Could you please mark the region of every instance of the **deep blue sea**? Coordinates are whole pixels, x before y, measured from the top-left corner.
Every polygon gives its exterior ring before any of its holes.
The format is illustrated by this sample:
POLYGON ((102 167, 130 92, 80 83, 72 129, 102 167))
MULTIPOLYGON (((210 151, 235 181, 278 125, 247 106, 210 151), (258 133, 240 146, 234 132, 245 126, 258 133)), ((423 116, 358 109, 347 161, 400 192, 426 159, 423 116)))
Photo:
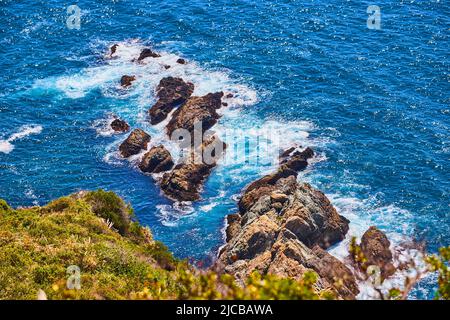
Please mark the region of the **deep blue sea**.
MULTIPOLYGON (((406 238, 425 241, 429 252, 450 243, 450 40, 450 6, 447 0, 419 1, 334 1, 167 0, 161 1, 37 1, 0 1, 0 196, 14 206, 41 204, 78 190, 102 188, 115 191, 131 203, 140 222, 150 227, 156 239, 164 241, 176 256, 208 264, 223 242, 224 216, 236 211, 236 198, 246 184, 272 169, 268 165, 222 164, 217 167, 204 185, 203 200, 189 206, 175 206, 161 194, 153 178, 140 173, 134 162, 120 159, 116 149, 125 136, 111 134, 107 128, 108 121, 115 114, 150 133, 155 143, 164 139, 163 126, 150 127, 145 111, 155 102, 155 88, 161 78, 168 75, 179 76, 196 84, 195 95, 224 90, 236 93, 233 103, 225 110, 216 130, 239 128, 252 137, 256 128, 276 130, 284 146, 294 143, 311 146, 318 152, 309 169, 299 177, 325 192, 340 212, 351 220, 351 235, 361 235, 370 224, 380 227, 396 242, 406 238), (175 66, 165 71, 155 62, 142 66, 131 62, 145 45, 162 53, 161 62, 175 66), (381 30, 368 29, 368 5, 379 5, 381 12, 381 30), (80 29, 69 29, 66 23, 68 6, 73 4, 81 9, 80 29), (121 90, 118 83, 123 74, 135 74, 139 78, 129 90, 121 90), (117 59, 107 59, 109 46, 120 43, 117 59), (189 65, 175 65, 178 57, 188 59, 189 65)), ((431 297, 426 284, 416 292, 416 297, 431 297)), ((346 242, 333 250, 337 252, 346 247, 346 242)))

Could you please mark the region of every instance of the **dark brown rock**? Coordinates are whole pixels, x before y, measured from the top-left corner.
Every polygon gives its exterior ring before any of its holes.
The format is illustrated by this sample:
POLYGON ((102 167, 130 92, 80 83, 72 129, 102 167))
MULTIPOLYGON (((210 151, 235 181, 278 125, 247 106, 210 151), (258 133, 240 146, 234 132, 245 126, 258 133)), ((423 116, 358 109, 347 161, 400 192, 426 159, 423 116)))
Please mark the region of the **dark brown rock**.
POLYGON ((144 59, 148 57, 156 58, 161 57, 158 53, 153 52, 151 49, 147 48, 146 48, 142 50, 139 57, 138 56, 138 61, 142 61, 144 59))
POLYGON ((110 51, 110 57, 112 57, 112 56, 116 51, 118 47, 118 44, 113 44, 115 45, 111 46, 110 51))
POLYGON ((211 171, 217 164, 217 160, 221 157, 223 152, 226 148, 226 144, 221 141, 217 136, 213 135, 205 140, 199 147, 195 148, 189 147, 190 152, 188 157, 182 158, 181 161, 171 172, 164 174, 161 184, 161 188, 168 197, 177 201, 194 201, 199 199, 202 185, 204 181, 209 175, 211 171), (220 154, 216 153, 220 150, 220 154))
POLYGON ((383 278, 386 278, 390 276, 395 273, 395 268, 393 264, 393 258, 392 253, 390 249, 390 242, 385 234, 374 226, 371 226, 364 234, 361 239, 361 245, 360 245, 362 252, 367 260, 366 264, 367 266, 374 265, 379 267, 383 278))
POLYGON ((241 228, 241 216, 238 214, 229 214, 231 215, 227 215, 227 220, 226 235, 226 239, 227 243, 229 241, 237 235, 241 228))
POLYGON ((192 163, 183 163, 175 166, 173 170, 167 173, 165 173, 161 182, 161 188, 168 197, 176 201, 197 201, 200 197, 199 190, 203 182, 210 173, 213 167, 209 165, 192 163))
POLYGON ((124 120, 118 119, 116 119, 112 121, 111 126, 112 129, 117 132, 125 132, 129 131, 130 127, 124 120))
POLYGON ((141 129, 134 129, 131 133, 127 139, 120 145, 119 149, 122 156, 126 158, 132 155, 138 154, 142 150, 146 150, 147 146, 150 141, 150 136, 141 129))
POLYGON ((220 92, 215 93, 211 93, 201 97, 194 96, 189 98, 184 105, 183 105, 175 111, 172 118, 167 125, 167 131, 170 136, 177 129, 183 128, 192 133, 194 129, 194 125, 197 123, 201 123, 203 132, 209 129, 216 123, 220 116, 217 111, 221 106, 221 99, 224 93, 220 92))
MULTIPOLYGON (((307 167, 308 163, 307 160, 313 157, 314 156, 314 152, 311 148, 307 147, 305 150, 301 151, 296 150, 288 154, 288 156, 285 156, 280 159, 281 161, 281 165, 284 165, 293 170, 298 172, 299 171, 303 170, 307 167)), ((282 156, 286 154, 289 149, 283 153, 282 156)))
POLYGON ((167 115, 176 107, 186 102, 186 101, 192 94, 194 90, 194 85, 189 82, 185 82, 180 78, 167 77, 162 79, 159 84, 157 88, 157 95, 158 99, 157 103, 150 108, 149 113, 151 121, 151 124, 155 125, 166 119, 167 115))
POLYGON ((289 157, 291 154, 296 148, 295 147, 291 147, 287 149, 280 154, 280 159, 283 159, 289 157))
POLYGON ((174 163, 170 153, 163 145, 159 145, 151 148, 144 156, 139 165, 140 170, 147 173, 158 173, 169 170, 173 167, 174 163))
POLYGON ((127 87, 131 85, 132 83, 132 82, 136 80, 136 77, 134 76, 124 75, 123 77, 122 75, 120 82, 122 87, 127 87))
POLYGON ((222 158, 223 154, 227 147, 227 146, 218 136, 214 135, 210 137, 203 137, 205 140, 200 147, 198 152, 202 154, 202 159, 203 163, 211 165, 216 165, 217 161, 222 158))
POLYGON ((177 60, 177 63, 182 64, 186 64, 187 63, 185 59, 184 59, 181 58, 177 60))

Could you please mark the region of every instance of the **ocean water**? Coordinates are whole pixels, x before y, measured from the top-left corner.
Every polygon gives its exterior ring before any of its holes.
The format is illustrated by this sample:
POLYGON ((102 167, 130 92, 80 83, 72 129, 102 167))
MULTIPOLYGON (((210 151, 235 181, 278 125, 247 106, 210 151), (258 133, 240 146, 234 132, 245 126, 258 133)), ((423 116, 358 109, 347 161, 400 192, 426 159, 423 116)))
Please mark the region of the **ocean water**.
MULTIPOLYGON (((107 125, 114 114, 149 132, 154 144, 164 140, 163 124, 151 127, 145 113, 155 100, 154 89, 162 77, 170 75, 182 77, 195 83, 195 95, 222 90, 235 93, 229 105, 221 110, 223 117, 215 128, 220 133, 235 129, 246 133, 236 139, 256 138, 260 129, 274 131, 282 146, 289 147, 294 143, 315 148, 317 155, 311 165, 300 177, 326 193, 340 212, 351 220, 350 234, 359 236, 372 224, 386 231, 395 244, 407 239, 424 241, 429 252, 450 243, 450 170, 449 41, 450 7, 447 1, 301 1, 198 0, 184 1, 76 1, 81 11, 80 30, 67 28, 67 1, 16 1, 0 0, 0 196, 14 206, 28 206, 43 203, 78 190, 102 188, 115 191, 134 206, 139 221, 151 228, 156 238, 166 243, 176 256, 207 265, 223 243, 224 216, 236 211, 236 198, 245 185, 274 168, 269 164, 224 162, 215 169, 205 185, 201 201, 188 205, 175 205, 161 194, 153 178, 142 174, 136 168, 136 160, 121 160, 116 149, 125 136, 112 134, 107 125), (162 57, 141 66, 131 62, 146 45, 162 53, 162 57), (381 30, 367 28, 367 6, 376 4, 381 8, 381 30), (129 90, 122 90, 117 83, 123 74, 136 74, 138 79, 129 90), (108 49, 114 43, 120 44, 116 59, 107 59, 108 49), (188 59, 189 65, 176 65, 178 56, 188 59), (161 64, 171 64, 172 68, 166 71, 161 64)), ((414 293, 414 297, 431 297, 432 288, 425 280, 414 293)), ((348 243, 348 239, 330 251, 340 256, 348 243)), ((279 150, 269 145, 267 159, 279 150)))

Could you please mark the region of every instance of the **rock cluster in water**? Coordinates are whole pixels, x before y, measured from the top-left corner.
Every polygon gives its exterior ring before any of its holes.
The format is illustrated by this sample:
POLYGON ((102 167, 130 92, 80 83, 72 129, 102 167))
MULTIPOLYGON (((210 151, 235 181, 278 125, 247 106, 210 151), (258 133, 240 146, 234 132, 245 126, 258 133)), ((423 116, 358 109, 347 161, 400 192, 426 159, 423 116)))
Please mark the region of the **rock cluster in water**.
MULTIPOLYGON (((318 287, 330 289, 346 300, 355 298, 359 291, 356 280, 351 270, 342 262, 328 253, 326 249, 344 239, 349 229, 349 221, 338 213, 324 194, 307 183, 297 182, 297 174, 308 166, 308 160, 314 156, 314 151, 310 148, 292 147, 281 153, 279 166, 276 171, 257 180, 247 186, 243 192, 238 203, 239 212, 227 216, 226 243, 219 252, 216 267, 224 272, 232 274, 243 283, 250 273, 256 270, 263 274, 270 273, 300 279, 306 271, 314 270, 319 276, 318 287)), ((155 146, 145 153, 139 163, 140 170, 146 173, 161 173, 160 186, 165 195, 176 201, 194 201, 199 199, 202 184, 216 165, 226 146, 215 134, 196 145, 192 138, 188 150, 176 165, 171 155, 164 145, 155 146), (205 153, 212 155, 214 160, 207 163, 201 160, 205 153)), ((157 102, 148 110, 151 124, 156 125, 169 118, 165 127, 168 138, 179 129, 183 129, 193 136, 198 124, 201 124, 201 134, 212 128, 217 122, 220 116, 217 110, 226 105, 222 100, 224 92, 209 93, 203 96, 193 96, 194 84, 175 77, 162 78, 156 89, 157 102)), ((363 235, 361 247, 369 263, 379 266, 385 278, 394 272, 388 238, 379 230, 373 227, 363 235)), ((119 147, 122 157, 129 157, 147 150, 151 137, 141 129, 135 129, 119 147)), ((156 58, 161 56, 150 49, 144 49, 136 61, 140 62, 146 58, 156 58)), ((121 80, 121 86, 128 87, 136 77, 124 75, 121 80)), ((114 131, 128 131, 129 127, 126 123, 116 121, 114 131)), ((179 59, 177 63, 186 65, 185 59, 179 59)), ((116 46, 111 48, 111 55, 116 51, 116 46)), ((233 94, 227 94, 224 98, 231 98, 233 94)))
MULTIPOLYGON (((204 139, 204 133, 217 123, 220 116, 216 111, 226 104, 222 102, 223 92, 210 93, 204 96, 192 96, 194 89, 194 84, 175 77, 166 77, 161 79, 156 89, 157 102, 148 110, 151 125, 155 125, 164 121, 170 116, 165 129, 169 140, 178 129, 183 129, 191 135, 191 143, 185 146, 188 150, 188 155, 180 159, 179 163, 175 164, 171 154, 163 144, 153 147, 143 156, 138 166, 144 173, 164 173, 160 181, 161 189, 167 196, 175 201, 194 201, 200 199, 200 193, 203 183, 217 163, 217 160, 222 154, 213 154, 214 161, 205 163, 202 156, 206 153, 222 152, 227 147, 216 135, 209 137, 196 146, 194 136, 196 132, 204 139)), ((135 129, 119 147, 120 154, 125 158, 138 154, 146 150, 151 138, 147 133, 140 129, 135 129)), ((140 62, 147 58, 157 58, 161 56, 148 48, 142 50, 139 56, 135 61, 140 62)), ((126 88, 136 80, 135 76, 124 75, 121 79, 121 86, 126 88)), ((115 131, 123 132, 128 131, 129 127, 124 131, 125 123, 115 121, 111 125, 115 131)), ((111 56, 117 51, 117 44, 111 47, 111 56)), ((179 58, 176 63, 187 64, 186 60, 179 58)))
POLYGON ((349 221, 338 213, 324 194, 306 183, 297 182, 297 172, 306 168, 307 160, 313 156, 313 152, 309 147, 302 151, 296 149, 283 153, 278 170, 252 183, 245 189, 239 202, 239 213, 227 216, 226 244, 219 253, 217 267, 233 275, 242 282, 255 270, 263 274, 269 273, 300 279, 306 271, 313 270, 320 276, 319 283, 322 288, 332 289, 343 298, 353 299, 359 291, 353 273, 343 263, 324 250, 342 240, 347 233, 349 221), (339 285, 335 283, 337 279, 342 279, 339 285))

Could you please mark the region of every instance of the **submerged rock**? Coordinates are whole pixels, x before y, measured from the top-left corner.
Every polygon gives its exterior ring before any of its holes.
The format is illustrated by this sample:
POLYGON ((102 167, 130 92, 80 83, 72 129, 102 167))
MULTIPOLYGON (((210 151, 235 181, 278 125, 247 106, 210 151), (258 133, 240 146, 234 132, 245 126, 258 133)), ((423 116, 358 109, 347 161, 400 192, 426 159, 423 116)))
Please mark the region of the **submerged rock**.
POLYGON ((147 48, 146 48, 141 51, 140 55, 137 60, 140 61, 148 57, 156 58, 161 57, 158 53, 153 52, 151 49, 147 48))
POLYGON ((385 234, 374 226, 371 226, 364 234, 361 239, 361 245, 360 245, 362 252, 367 260, 366 264, 367 266, 374 265, 379 267, 383 278, 386 278, 390 276, 395 273, 395 268, 393 264, 393 258, 392 253, 390 249, 390 242, 385 234))
POLYGON ((221 108, 221 99, 223 95, 223 92, 217 92, 215 93, 210 93, 201 97, 193 96, 188 99, 185 104, 176 110, 173 115, 167 126, 167 131, 170 136, 177 129, 185 129, 190 132, 194 132, 194 125, 197 123, 201 123, 203 132, 211 128, 221 116, 217 113, 217 109, 221 108))
POLYGON ((136 80, 136 77, 134 76, 124 75, 123 77, 122 75, 120 82, 122 87, 127 87, 131 85, 132 83, 132 82, 136 80))
POLYGON ((140 129, 134 129, 125 141, 120 145, 119 149, 122 156, 126 158, 136 154, 146 149, 151 138, 147 133, 140 129))
POLYGON ((150 173, 158 173, 169 170, 173 167, 174 163, 172 157, 170 153, 163 145, 159 145, 151 148, 144 156, 142 160, 139 165, 139 167, 143 172, 150 173))
POLYGON ((121 132, 121 133, 129 131, 130 127, 126 121, 122 120, 117 118, 111 122, 111 128, 116 132, 121 132))
POLYGON ((176 107, 186 102, 186 101, 192 94, 194 90, 194 85, 189 82, 186 83, 183 79, 179 78, 170 77, 166 77, 161 80, 157 88, 157 94, 158 100, 155 105, 150 108, 149 112, 151 124, 155 125, 166 119, 167 115, 176 107))

